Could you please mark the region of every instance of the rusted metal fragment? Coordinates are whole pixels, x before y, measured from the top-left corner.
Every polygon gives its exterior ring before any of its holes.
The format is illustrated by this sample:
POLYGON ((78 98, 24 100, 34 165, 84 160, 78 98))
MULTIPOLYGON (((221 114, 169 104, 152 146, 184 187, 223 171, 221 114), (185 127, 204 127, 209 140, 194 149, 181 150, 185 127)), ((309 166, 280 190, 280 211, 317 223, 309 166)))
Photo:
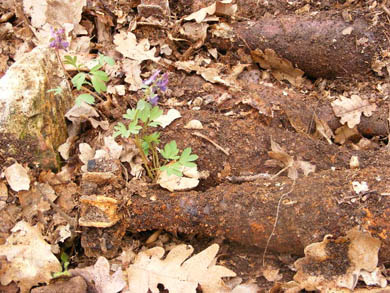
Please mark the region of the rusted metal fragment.
POLYGON ((111 227, 107 228, 83 227, 83 231, 81 235, 81 244, 87 257, 96 257, 103 256, 107 258, 112 258, 118 255, 118 251, 122 245, 122 239, 125 235, 126 229, 124 222, 120 222, 115 225, 111 227))
POLYGON ((117 212, 118 206, 118 202, 116 199, 103 196, 83 196, 80 198, 81 208, 79 223, 80 226, 93 227, 103 228, 110 227, 116 224, 119 220, 119 216, 117 212))
POLYGON ((358 225, 366 229, 382 241, 381 253, 385 257, 390 257, 390 202, 388 198, 390 191, 390 168, 368 168, 361 170, 324 171, 299 179, 293 188, 291 180, 281 177, 274 180, 260 179, 254 182, 233 185, 226 183, 202 192, 188 192, 171 194, 160 190, 151 190, 149 194, 157 199, 155 200, 133 196, 131 205, 127 208, 128 219, 127 224, 131 232, 155 229, 164 229, 171 232, 180 232, 226 238, 247 245, 253 245, 264 248, 273 228, 275 221, 278 202, 282 196, 279 217, 269 248, 275 252, 301 254, 305 246, 313 242, 320 241, 327 234, 338 236, 358 225), (369 191, 357 194, 353 188, 352 181, 367 183, 369 191))
MULTIPOLYGON (((371 63, 380 49, 388 46, 382 31, 378 28, 372 28, 362 17, 358 16, 350 22, 345 22, 338 11, 334 12, 321 12, 313 16, 309 15, 279 15, 275 17, 265 17, 256 22, 242 22, 233 25, 237 36, 237 40, 231 40, 230 48, 220 48, 224 50, 237 49, 239 44, 247 46, 252 50, 258 49, 263 50, 268 48, 272 49, 280 56, 289 60, 293 63, 307 75, 313 78, 323 77, 328 78, 348 77, 355 76, 364 78, 371 69, 371 63)), ((219 48, 218 44, 227 44, 221 40, 216 40, 211 42, 219 48)))

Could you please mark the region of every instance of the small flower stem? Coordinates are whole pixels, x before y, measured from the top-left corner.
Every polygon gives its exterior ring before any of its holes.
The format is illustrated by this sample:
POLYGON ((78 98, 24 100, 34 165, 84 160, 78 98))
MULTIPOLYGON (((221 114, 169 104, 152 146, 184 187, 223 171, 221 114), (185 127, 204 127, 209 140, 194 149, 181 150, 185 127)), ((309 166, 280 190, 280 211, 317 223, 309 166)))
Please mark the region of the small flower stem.
POLYGON ((153 173, 149 167, 149 161, 146 156, 142 148, 139 137, 137 134, 135 137, 135 143, 140 152, 141 156, 141 157, 143 161, 149 177, 154 181, 155 179, 155 177, 153 173))
POLYGON ((72 91, 72 86, 69 79, 70 76, 66 70, 59 54, 59 50, 57 49, 54 50, 59 63, 60 63, 61 66, 65 74, 68 78, 66 80, 68 84, 69 89, 72 97, 74 100, 74 97, 72 91))
POLYGON ((153 144, 151 149, 153 158, 153 164, 155 169, 158 170, 160 167, 160 165, 157 152, 156 150, 156 146, 153 144))

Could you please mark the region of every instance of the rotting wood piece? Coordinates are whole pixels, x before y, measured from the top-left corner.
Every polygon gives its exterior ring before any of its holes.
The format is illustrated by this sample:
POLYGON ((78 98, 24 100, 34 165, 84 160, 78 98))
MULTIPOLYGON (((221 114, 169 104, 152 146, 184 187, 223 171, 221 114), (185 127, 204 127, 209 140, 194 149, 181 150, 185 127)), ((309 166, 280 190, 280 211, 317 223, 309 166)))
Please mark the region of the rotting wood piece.
MULTIPOLYGON (((275 232, 270 242, 269 250, 281 253, 302 254, 305 246, 313 242, 321 241, 325 235, 331 234, 336 237, 358 225, 366 229, 382 241, 381 255, 386 258, 390 257, 390 168, 376 168, 372 167, 361 170, 353 170, 325 171, 298 179, 292 192, 282 200, 279 217, 275 232), (369 190, 357 195, 352 186, 353 181, 367 183, 369 190)), ((290 190, 293 181, 283 176, 272 181, 261 179, 251 183, 235 184, 225 183, 204 192, 169 193, 162 190, 149 190, 149 194, 157 199, 152 201, 135 195, 131 197, 131 204, 127 207, 126 226, 133 232, 156 229, 164 229, 174 233, 179 232, 225 238, 246 245, 252 245, 264 248, 274 225, 278 201, 282 195, 290 190)))

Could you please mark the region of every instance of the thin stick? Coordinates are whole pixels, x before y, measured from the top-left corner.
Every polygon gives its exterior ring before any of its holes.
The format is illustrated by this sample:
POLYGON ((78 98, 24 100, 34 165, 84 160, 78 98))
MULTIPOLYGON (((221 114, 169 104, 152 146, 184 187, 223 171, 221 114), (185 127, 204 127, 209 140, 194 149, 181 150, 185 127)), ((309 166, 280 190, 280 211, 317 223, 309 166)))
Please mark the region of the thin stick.
POLYGON ((228 156, 230 155, 229 152, 220 146, 215 142, 209 138, 202 134, 198 132, 193 132, 192 134, 196 136, 200 137, 206 140, 212 144, 218 149, 228 156))
POLYGON ((263 253, 262 262, 264 268, 265 266, 265 258, 268 247, 272 237, 273 236, 276 229, 277 223, 278 222, 280 209, 281 203, 284 197, 288 195, 292 192, 295 185, 296 180, 294 180, 292 185, 289 191, 281 196, 278 202, 276 214, 276 218, 274 223, 272 231, 268 239, 267 240, 266 246, 263 253))
POLYGON ((384 11, 386 14, 390 16, 390 12, 389 8, 386 7, 386 3, 387 1, 384 3, 382 3, 381 7, 384 11))
POLYGON ((258 174, 242 176, 228 176, 227 178, 230 182, 234 183, 249 182, 254 181, 260 178, 271 178, 271 175, 266 173, 260 173, 258 174))

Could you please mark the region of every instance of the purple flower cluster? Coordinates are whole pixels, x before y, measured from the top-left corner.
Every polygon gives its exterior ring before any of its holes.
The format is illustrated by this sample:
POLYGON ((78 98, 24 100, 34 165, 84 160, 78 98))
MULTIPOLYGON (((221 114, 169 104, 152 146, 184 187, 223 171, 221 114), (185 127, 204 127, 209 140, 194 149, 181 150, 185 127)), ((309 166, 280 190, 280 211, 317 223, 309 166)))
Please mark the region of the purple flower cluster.
POLYGON ((51 27, 51 32, 50 47, 53 48, 58 49, 56 50, 62 49, 66 50, 69 46, 69 44, 66 40, 65 42, 65 32, 63 28, 59 29, 55 29, 51 27))
POLYGON ((168 75, 169 74, 165 73, 162 75, 160 75, 161 70, 157 70, 152 74, 153 75, 143 82, 143 86, 145 93, 145 95, 150 103, 154 106, 156 106, 160 97, 157 94, 158 90, 164 93, 167 89, 168 81, 168 75))

